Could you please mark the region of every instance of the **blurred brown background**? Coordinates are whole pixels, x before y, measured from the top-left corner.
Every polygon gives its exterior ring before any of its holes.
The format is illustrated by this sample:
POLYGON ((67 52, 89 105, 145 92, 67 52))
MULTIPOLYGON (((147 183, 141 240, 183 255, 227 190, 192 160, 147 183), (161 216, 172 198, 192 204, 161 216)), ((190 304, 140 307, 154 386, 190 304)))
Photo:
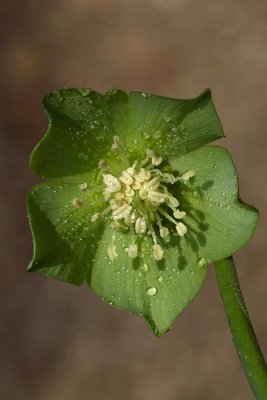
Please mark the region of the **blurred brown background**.
POLYGON ((89 86, 99 91, 105 91, 110 87, 148 91, 156 94, 183 98, 197 96, 205 87, 210 87, 227 136, 221 143, 232 152, 239 172, 242 199, 257 206, 261 213, 258 230, 249 245, 236 256, 239 276, 252 320, 263 350, 267 356, 267 272, 265 254, 267 243, 266 175, 267 169, 267 110, 267 0, 133 0, 24 0, 1 1, 1 108, 0 161, 1 165, 0 230, 1 273, 0 310, 0 398, 16 400, 83 400, 87 399, 170 400, 232 400, 253 400, 252 395, 242 371, 229 334, 212 266, 203 289, 195 301, 177 320, 170 333, 159 339, 150 334, 142 319, 113 309, 91 294, 86 286, 78 288, 48 279, 37 273, 26 273, 25 268, 31 257, 32 245, 25 209, 25 194, 30 185, 36 182, 27 165, 30 152, 46 130, 47 120, 40 107, 40 101, 47 92, 63 87, 89 86))

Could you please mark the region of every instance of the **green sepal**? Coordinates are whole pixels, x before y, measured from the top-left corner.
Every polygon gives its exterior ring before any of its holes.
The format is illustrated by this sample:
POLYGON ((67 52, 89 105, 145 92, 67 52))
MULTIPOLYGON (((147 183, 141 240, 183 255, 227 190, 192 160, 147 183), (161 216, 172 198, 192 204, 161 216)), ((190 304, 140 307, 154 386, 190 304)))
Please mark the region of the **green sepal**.
POLYGON ((164 157, 171 159, 179 156, 220 138, 223 137, 223 130, 213 103, 210 90, 207 90, 197 97, 192 99, 177 99, 164 97, 141 92, 132 92, 128 93, 114 89, 106 94, 107 111, 113 122, 114 129, 124 143, 129 154, 133 153, 133 158, 145 152, 146 149, 151 148, 164 157))
POLYGON ((137 92, 128 93, 115 89, 108 92, 105 96, 89 89, 64 89, 48 94, 43 101, 43 106, 49 118, 49 129, 43 138, 33 151, 30 160, 30 165, 33 172, 46 179, 55 179, 68 182, 76 182, 90 177, 92 173, 97 167, 100 160, 108 158, 111 165, 117 170, 121 163, 111 150, 113 137, 118 135, 124 145, 129 156, 133 159, 137 156, 143 157, 147 148, 152 148, 164 157, 173 158, 206 144, 223 136, 222 128, 213 104, 209 89, 195 99, 185 100, 180 100, 137 92))
POLYGON ((131 312, 144 317, 150 329, 155 335, 160 336, 169 330, 176 317, 181 313, 197 294, 201 287, 206 273, 206 264, 199 264, 197 253, 193 253, 185 238, 176 238, 164 248, 164 259, 158 263, 153 257, 151 238, 146 236, 138 240, 139 252, 138 257, 133 259, 128 256, 127 249, 132 242, 132 235, 114 231, 107 227, 101 240, 95 258, 95 262, 88 279, 88 284, 103 300, 117 308, 131 312), (118 256, 113 262, 108 258, 107 248, 114 241, 118 256), (155 288, 156 294, 151 296, 147 293, 150 288, 155 288))
POLYGON ((110 120, 105 112, 105 96, 93 91, 78 89, 64 89, 48 94, 43 101, 43 107, 49 118, 49 127, 47 132, 38 145, 36 146, 31 155, 30 166, 33 172, 42 177, 48 179, 56 179, 63 180, 67 182, 78 182, 90 178, 98 166, 99 161, 104 158, 110 150, 113 138, 115 134, 110 120))
POLYGON ((90 219, 95 212, 99 212, 103 207, 103 200, 97 193, 79 190, 78 185, 48 183, 44 183, 33 187, 29 192, 27 202, 29 218, 34 242, 34 253, 33 258, 28 268, 29 271, 39 271, 50 277, 79 285, 86 279, 90 269, 93 265, 94 255, 96 251, 98 244, 94 237, 100 238, 103 230, 103 224, 100 220, 92 223, 90 219), (83 208, 78 208, 73 205, 73 198, 79 198, 83 203, 83 208))
POLYGON ((195 176, 186 183, 181 183, 180 188, 177 194, 181 199, 181 209, 186 211, 187 215, 183 222, 187 225, 188 229, 187 237, 191 242, 192 250, 209 262, 219 260, 230 256, 242 248, 248 242, 255 230, 258 218, 258 213, 256 209, 244 203, 239 199, 237 174, 232 160, 227 150, 223 148, 215 146, 205 146, 178 158, 171 163, 171 166, 178 175, 181 175, 189 170, 194 170, 195 176))

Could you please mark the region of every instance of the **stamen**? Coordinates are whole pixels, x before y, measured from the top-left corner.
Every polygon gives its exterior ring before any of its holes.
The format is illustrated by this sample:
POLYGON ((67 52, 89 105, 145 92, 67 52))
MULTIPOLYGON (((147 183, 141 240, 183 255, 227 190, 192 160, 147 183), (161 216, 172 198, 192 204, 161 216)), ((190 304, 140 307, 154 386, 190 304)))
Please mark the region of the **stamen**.
POLYGON ((176 208, 178 207, 180 203, 179 202, 175 197, 171 196, 168 197, 170 198, 168 198, 171 205, 172 206, 175 208, 176 208))
POLYGON ((132 209, 132 206, 128 205, 129 204, 125 204, 123 205, 115 210, 116 211, 113 211, 112 215, 115 221, 116 220, 122 219, 126 217, 127 217, 130 213, 132 209))
POLYGON ((150 190, 147 196, 150 201, 154 203, 159 203, 157 204, 164 203, 166 200, 167 196, 164 194, 160 192, 150 190))
POLYGON ((166 227, 162 227, 160 230, 160 236, 163 238, 167 237, 170 233, 168 228, 166 227))
POLYGON ((131 176, 133 177, 135 173, 136 162, 135 162, 132 167, 127 168, 126 172, 131 176))
POLYGON ((154 244, 153 247, 153 256, 155 260, 160 261, 163 257, 164 252, 159 244, 154 244))
POLYGON ((152 163, 154 166, 158 166, 162 163, 163 159, 162 157, 158 156, 152 156, 152 163))
POLYGON ((195 172, 194 170, 190 170, 188 171, 182 175, 182 179, 183 181, 187 181, 191 178, 195 176, 195 172))
POLYGON ((138 249, 136 244, 131 244, 128 249, 128 256, 131 258, 136 258, 138 254, 138 249))
POLYGON ((175 176, 169 173, 165 173, 163 174, 162 175, 163 181, 167 183, 174 184, 176 180, 176 178, 174 177, 175 176))
POLYGON ((108 247, 107 252, 109 257, 111 261, 113 261, 118 257, 118 253, 116 251, 116 247, 114 243, 111 243, 108 247))
MULTIPOLYGON (((146 152, 147 157, 143 160, 135 160, 131 167, 122 170, 118 178, 114 175, 110 173, 102 173, 104 188, 102 193, 109 206, 101 213, 96 213, 90 218, 93 223, 103 214, 110 214, 111 220, 110 226, 115 229, 121 229, 123 226, 130 231, 134 238, 138 235, 151 235, 153 242, 152 248, 155 261, 159 261, 163 258, 164 250, 158 242, 158 238, 163 238, 162 242, 166 244, 166 238, 176 230, 179 236, 182 237, 187 233, 187 226, 183 223, 178 221, 186 217, 186 212, 178 209, 180 202, 171 192, 168 185, 172 185, 179 181, 186 182, 196 174, 193 170, 189 170, 181 176, 177 177, 169 173, 163 172, 159 169, 154 167, 161 164, 164 159, 160 156, 156 155, 153 150, 149 149, 146 152), (163 226, 167 220, 173 224, 173 228, 163 226)), ((114 142, 111 149, 120 153, 121 160, 129 165, 129 161, 118 136, 114 136, 114 142)), ((126 250, 130 258, 134 258, 138 256, 138 246, 133 239, 132 243, 126 250)), ((112 238, 112 242, 108 247, 108 255, 113 262, 118 256, 114 242, 115 238, 112 238)), ((72 200, 76 207, 82 206, 83 201, 77 198, 72 200)), ((104 171, 107 167, 107 163, 104 159, 99 164, 104 171)), ((87 183, 79 185, 81 190, 87 190, 87 183)))
POLYGON ((124 200, 125 199, 125 195, 123 193, 119 192, 115 193, 115 197, 114 195, 115 200, 119 202, 124 200))
POLYGON ((133 181, 131 174, 130 175, 128 171, 123 171, 122 174, 119 179, 120 179, 120 181, 124 183, 126 185, 131 185, 133 181))
POLYGON ((151 177, 151 173, 150 171, 143 168, 141 168, 139 173, 135 175, 135 180, 141 183, 142 183, 150 179, 151 177))
POLYGON ((120 191, 121 187, 121 185, 118 179, 112 175, 110 174, 105 174, 103 180, 104 183, 107 187, 106 191, 111 192, 111 193, 120 191))
POLYGON ((133 211, 130 215, 130 213, 126 216, 124 218, 124 222, 127 224, 134 224, 137 218, 137 215, 136 211, 133 211))
POLYGON ((175 218, 179 219, 183 219, 186 215, 186 212, 178 210, 176 210, 173 214, 175 218))
POLYGON ((146 221, 144 217, 140 217, 136 219, 135 226, 135 232, 138 234, 144 234, 146 232, 147 228, 147 226, 146 221))
POLYGON ((159 213, 160 213, 164 216, 167 218, 165 219, 167 219, 176 225, 177 223, 177 221, 173 218, 166 212, 161 208, 158 209, 159 213))
POLYGON ((180 222, 176 225, 176 229, 177 231, 179 236, 182 237, 187 233, 187 229, 186 225, 181 222, 180 222))
POLYGON ((159 177, 155 177, 149 181, 145 183, 144 184, 143 186, 144 190, 153 190, 153 191, 157 190, 160 184, 160 179, 159 177))

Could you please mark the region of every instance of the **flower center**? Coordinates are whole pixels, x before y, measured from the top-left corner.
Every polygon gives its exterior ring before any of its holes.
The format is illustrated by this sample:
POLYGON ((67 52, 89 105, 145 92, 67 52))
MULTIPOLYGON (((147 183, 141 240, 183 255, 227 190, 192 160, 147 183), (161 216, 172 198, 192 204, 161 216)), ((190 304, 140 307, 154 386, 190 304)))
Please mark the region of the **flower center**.
MULTIPOLYGON (((103 193, 104 198, 108 205, 104 213, 109 215, 110 219, 110 225, 114 230, 114 234, 111 242, 107 249, 108 256, 112 262, 119 256, 116 249, 115 234, 116 230, 127 228, 132 234, 132 241, 127 250, 129 258, 134 258, 138 256, 138 238, 147 235, 152 236, 153 243, 151 254, 156 261, 160 261, 164 255, 164 251, 161 244, 169 241, 171 235, 176 235, 183 237, 187 232, 187 225, 182 221, 186 216, 186 212, 181 209, 179 200, 171 193, 172 186, 179 181, 186 182, 196 174, 192 169, 181 176, 177 177, 168 172, 164 172, 165 168, 162 171, 159 167, 163 162, 163 158, 150 149, 147 149, 145 158, 141 160, 135 160, 133 164, 116 176, 109 171, 109 163, 105 160, 100 160, 99 165, 102 175, 104 188, 103 193)), ((111 150, 119 155, 125 151, 118 136, 115 135, 111 150)), ((95 222, 100 216, 98 212, 91 217, 91 222, 95 222)))

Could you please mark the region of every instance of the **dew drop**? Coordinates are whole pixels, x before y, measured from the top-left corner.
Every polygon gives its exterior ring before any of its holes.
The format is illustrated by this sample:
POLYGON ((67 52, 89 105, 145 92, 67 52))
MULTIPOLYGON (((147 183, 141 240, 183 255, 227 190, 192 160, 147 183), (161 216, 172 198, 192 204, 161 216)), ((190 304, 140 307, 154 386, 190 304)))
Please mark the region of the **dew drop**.
POLYGON ((141 95, 145 98, 149 97, 149 94, 145 92, 141 92, 141 95))
POLYGON ((157 291, 158 290, 154 287, 149 287, 151 288, 148 288, 146 292, 147 292, 148 296, 152 296, 156 295, 157 291))
POLYGON ((143 135, 145 139, 149 139, 150 138, 150 134, 146 131, 145 132, 144 130, 143 135))
POLYGON ((166 117, 165 115, 164 119, 166 122, 170 122, 171 120, 171 118, 170 117, 166 117))
POLYGON ((160 130, 157 131, 152 134, 152 137, 155 139, 159 139, 161 137, 162 133, 160 130))
POLYGON ((147 273, 149 270, 149 268, 147 264, 144 264, 143 267, 143 271, 147 273))
POLYGON ((157 279, 159 283, 162 283, 164 279, 162 276, 159 276, 157 279))
POLYGON ((205 266, 206 264, 206 260, 204 258, 200 258, 197 262, 198 266, 201 267, 205 266))

